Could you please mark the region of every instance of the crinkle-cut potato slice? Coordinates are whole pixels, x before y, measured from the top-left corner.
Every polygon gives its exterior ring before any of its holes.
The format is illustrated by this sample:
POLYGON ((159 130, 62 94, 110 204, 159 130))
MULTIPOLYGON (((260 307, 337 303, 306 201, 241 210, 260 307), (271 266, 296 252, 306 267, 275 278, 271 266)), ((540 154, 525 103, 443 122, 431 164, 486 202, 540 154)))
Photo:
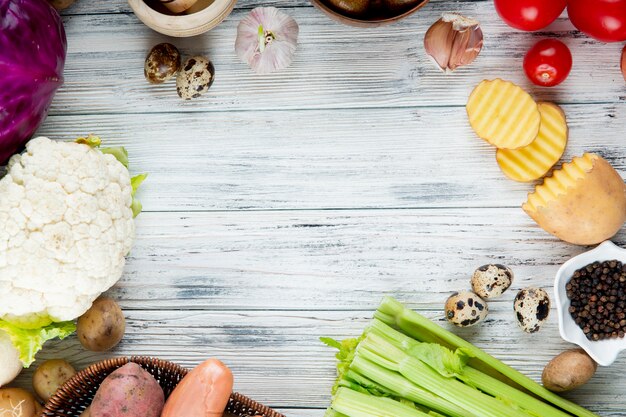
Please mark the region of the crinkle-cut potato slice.
POLYGON ((530 145, 517 149, 498 149, 496 153, 496 159, 503 173, 512 180, 523 182, 531 182, 542 177, 559 161, 566 147, 568 136, 568 129, 565 115, 561 108, 555 104, 541 101, 538 106, 541 117, 539 133, 536 138, 530 145))
POLYGON ((554 172, 552 176, 545 179, 543 184, 536 186, 535 192, 529 194, 527 202, 523 204, 523 209, 540 227, 564 241, 575 244, 584 245, 597 244, 615 235, 626 220, 626 185, 615 169, 604 159, 596 154, 586 153, 581 157, 577 157, 554 172))
POLYGON ((500 79, 483 80, 470 94, 466 108, 471 126, 478 136, 496 147, 504 149, 517 149, 528 145, 538 136, 541 119, 537 104, 529 94, 520 87, 511 82, 500 79))

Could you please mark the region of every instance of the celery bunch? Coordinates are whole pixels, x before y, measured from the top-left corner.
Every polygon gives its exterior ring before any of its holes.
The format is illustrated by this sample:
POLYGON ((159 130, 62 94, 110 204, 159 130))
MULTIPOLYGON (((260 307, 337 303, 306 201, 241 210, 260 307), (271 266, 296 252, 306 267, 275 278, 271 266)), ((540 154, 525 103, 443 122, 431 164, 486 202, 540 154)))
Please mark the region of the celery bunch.
POLYGON ((547 390, 529 378, 494 358, 470 343, 451 333, 393 299, 386 297, 376 313, 374 319, 359 339, 350 339, 339 342, 328 338, 320 340, 338 350, 338 376, 333 392, 333 401, 325 417, 590 417, 597 415, 547 390))

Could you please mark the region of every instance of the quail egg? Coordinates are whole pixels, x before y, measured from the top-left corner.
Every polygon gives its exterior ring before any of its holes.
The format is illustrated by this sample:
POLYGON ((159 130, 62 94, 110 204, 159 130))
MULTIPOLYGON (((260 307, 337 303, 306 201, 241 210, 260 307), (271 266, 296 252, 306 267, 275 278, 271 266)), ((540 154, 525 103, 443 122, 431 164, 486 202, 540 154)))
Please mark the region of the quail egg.
POLYGON ((526 288, 519 291, 514 301, 514 310, 516 314, 519 326, 526 332, 531 333, 537 332, 541 327, 548 317, 550 309, 550 300, 546 291, 539 288, 526 288))
POLYGON ((488 264, 477 268, 473 274, 471 281, 472 290, 481 297, 487 299, 495 298, 500 296, 511 286, 513 279, 513 273, 510 268, 500 264, 488 264))
POLYGON ((178 50, 174 45, 167 43, 162 43, 153 47, 149 52, 145 60, 144 71, 145 78, 152 84, 160 84, 165 82, 174 76, 179 70, 181 66, 181 56, 178 50))
POLYGON ((215 71, 212 62, 207 58, 200 56, 195 56, 186 60, 181 70, 178 74, 176 82, 178 95, 185 100, 189 100, 195 98, 208 91, 214 80, 215 71))
POLYGON ((446 317, 453 324, 460 327, 466 327, 471 326, 485 319, 488 313, 488 308, 486 303, 481 297, 470 291, 454 292, 447 300, 445 305, 446 317))

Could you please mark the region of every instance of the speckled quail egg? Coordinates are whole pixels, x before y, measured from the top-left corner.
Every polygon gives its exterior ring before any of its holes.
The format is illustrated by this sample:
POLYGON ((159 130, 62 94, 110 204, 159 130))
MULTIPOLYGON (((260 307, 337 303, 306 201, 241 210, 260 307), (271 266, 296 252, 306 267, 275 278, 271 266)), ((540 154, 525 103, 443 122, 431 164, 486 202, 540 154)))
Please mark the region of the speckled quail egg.
POLYGON ((514 310, 516 314, 519 326, 526 332, 531 333, 537 332, 541 327, 548 317, 550 309, 550 301, 549 296, 545 290, 538 288, 526 288, 519 291, 514 301, 514 310))
POLYGON ((461 327, 466 327, 471 326, 485 319, 488 313, 488 308, 486 303, 481 297, 470 291, 454 292, 447 300, 445 306, 446 318, 455 325, 461 327))
POLYGON ((145 60, 144 71, 145 78, 152 84, 160 84, 165 82, 174 76, 179 70, 181 66, 181 56, 178 50, 174 45, 167 43, 160 43, 162 44, 155 45, 149 52, 145 60))
POLYGON ((176 82, 178 95, 185 100, 189 100, 195 98, 208 91, 214 80, 215 69, 211 61, 204 57, 199 56, 195 56, 186 60, 181 70, 178 74, 176 82))
POLYGON ((489 299, 501 296, 511 285, 513 280, 513 273, 510 268, 500 264, 488 264, 477 268, 473 274, 471 281, 471 286, 473 291, 484 299, 489 299))

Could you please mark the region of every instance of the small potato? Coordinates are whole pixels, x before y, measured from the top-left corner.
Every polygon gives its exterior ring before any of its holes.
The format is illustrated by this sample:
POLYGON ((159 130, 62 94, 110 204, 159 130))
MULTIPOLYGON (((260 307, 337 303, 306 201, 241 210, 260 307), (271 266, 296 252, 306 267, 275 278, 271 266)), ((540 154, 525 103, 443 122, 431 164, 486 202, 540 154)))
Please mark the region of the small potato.
POLYGON ((47 401, 53 396, 60 386, 61 386, 76 373, 75 369, 67 361, 60 359, 52 359, 44 362, 37 368, 33 376, 33 387, 35 392, 42 400, 47 401))
POLYGON ((328 0, 335 8, 344 13, 350 15, 354 15, 356 16, 365 14, 368 10, 370 6, 370 0, 328 0))
POLYGON ((542 382, 545 388, 554 392, 566 392, 581 386, 588 382, 596 372, 597 364, 583 349, 573 349, 564 352, 552 359, 545 367, 542 374, 542 382))
POLYGON ((418 0, 384 0, 384 4, 391 12, 398 13, 406 11, 415 6, 421 1, 418 0))
POLYGON ((75 1, 76 0, 48 0, 49 3, 58 11, 64 10, 65 9, 72 5, 75 1))
MULTIPOLYGON (((154 377, 148 372, 136 363, 130 362, 108 375, 98 389, 90 406, 90 414, 96 417, 160 417, 164 404, 164 392, 154 377)), ((202 398, 197 398, 198 402, 203 403, 202 398)))
POLYGON ((95 301, 90 309, 78 319, 77 326, 77 335, 80 342, 85 348, 91 351, 100 352, 110 350, 118 344, 124 335, 125 329, 125 319, 122 311, 118 304, 112 299, 107 297, 101 297, 95 301))
POLYGON ((2 388, 0 391, 0 416, 36 417, 40 406, 33 395, 29 392, 20 388, 2 388))

